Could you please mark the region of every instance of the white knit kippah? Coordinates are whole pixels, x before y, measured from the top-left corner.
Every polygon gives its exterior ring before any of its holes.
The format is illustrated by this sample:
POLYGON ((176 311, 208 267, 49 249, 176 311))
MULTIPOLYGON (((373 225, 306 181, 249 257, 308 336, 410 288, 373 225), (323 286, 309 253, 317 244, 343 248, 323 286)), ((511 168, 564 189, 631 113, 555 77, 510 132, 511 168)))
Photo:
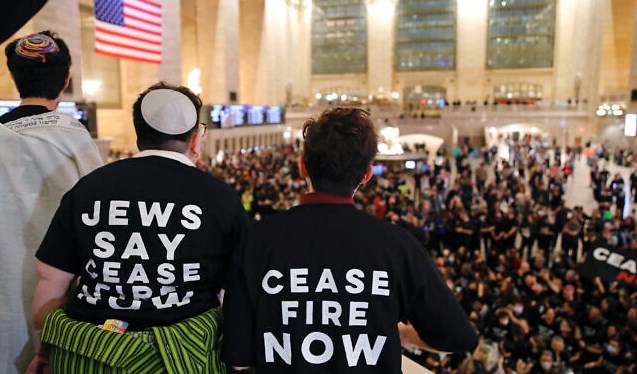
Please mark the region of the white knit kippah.
POLYGON ((180 92, 170 89, 158 89, 150 92, 142 99, 141 108, 141 112, 142 116, 148 125, 159 132, 170 135, 184 134, 190 130, 196 125, 197 119, 197 114, 195 106, 187 96, 180 92))

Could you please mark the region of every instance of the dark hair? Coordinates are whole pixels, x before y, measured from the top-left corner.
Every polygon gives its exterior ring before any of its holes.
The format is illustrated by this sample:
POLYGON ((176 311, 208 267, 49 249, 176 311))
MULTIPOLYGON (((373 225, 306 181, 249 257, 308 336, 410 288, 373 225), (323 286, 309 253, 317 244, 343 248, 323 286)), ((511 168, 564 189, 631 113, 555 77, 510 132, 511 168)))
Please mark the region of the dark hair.
POLYGON ((16 52, 16 47, 23 38, 17 39, 8 44, 5 48, 5 54, 7 58, 7 66, 14 80, 21 98, 29 98, 33 97, 44 98, 52 100, 57 98, 62 90, 64 89, 71 65, 71 58, 69 50, 65 42, 55 33, 51 31, 43 31, 38 33, 50 37, 57 45, 57 51, 45 52, 41 58, 29 58, 16 52))
POLYGON ((317 119, 311 118, 306 121, 303 128, 304 144, 303 156, 308 174, 316 191, 329 193, 344 196, 351 196, 364 176, 377 152, 377 136, 369 112, 361 109, 337 107, 325 110, 317 119))
POLYGON ((133 121, 137 137, 137 145, 140 150, 151 149, 158 149, 174 151, 182 153, 187 149, 187 143, 194 131, 197 131, 197 124, 199 121, 199 115, 202 104, 201 99, 188 88, 184 86, 173 86, 164 82, 160 82, 150 87, 139 95, 133 106, 133 121), (197 115, 197 120, 189 131, 183 134, 171 135, 160 132, 149 126, 143 117, 141 111, 141 104, 143 99, 148 93, 158 89, 170 89, 181 93, 188 97, 195 107, 197 115))

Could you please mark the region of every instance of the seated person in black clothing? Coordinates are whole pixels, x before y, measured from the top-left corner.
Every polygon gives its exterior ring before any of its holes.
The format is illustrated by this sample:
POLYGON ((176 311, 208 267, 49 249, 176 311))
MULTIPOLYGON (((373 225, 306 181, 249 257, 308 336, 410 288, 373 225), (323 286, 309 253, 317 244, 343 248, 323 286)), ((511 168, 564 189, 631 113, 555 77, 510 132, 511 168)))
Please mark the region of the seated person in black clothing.
POLYGON ((300 206, 267 218, 253 226, 244 250, 233 262, 233 273, 224 301, 226 324, 222 357, 228 366, 240 369, 255 367, 258 373, 401 373, 401 336, 410 341, 419 341, 421 347, 446 352, 471 351, 477 344, 476 332, 427 253, 417 241, 403 229, 355 209, 352 197, 357 189, 372 178, 372 163, 377 151, 377 137, 368 111, 351 108, 333 108, 324 112, 316 119, 306 120, 303 132, 305 139, 303 154, 299 161, 300 173, 309 179, 313 192, 304 196, 300 206), (399 322, 408 323, 399 331, 399 322))
POLYGON ((606 344, 605 342, 604 350, 597 360, 587 362, 583 367, 585 369, 598 370, 594 372, 609 373, 618 373, 633 372, 635 369, 635 361, 632 352, 625 350, 621 342, 618 338, 611 338, 606 344))

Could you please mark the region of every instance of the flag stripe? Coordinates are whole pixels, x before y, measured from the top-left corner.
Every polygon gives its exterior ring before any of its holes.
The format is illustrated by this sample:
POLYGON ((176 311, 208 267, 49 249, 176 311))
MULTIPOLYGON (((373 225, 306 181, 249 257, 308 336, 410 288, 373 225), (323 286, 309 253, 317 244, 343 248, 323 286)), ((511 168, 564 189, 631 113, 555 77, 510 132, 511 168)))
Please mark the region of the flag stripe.
POLYGON ((151 26, 144 22, 140 22, 127 16, 125 18, 125 27, 134 29, 140 31, 155 35, 161 35, 161 27, 151 26))
POLYGON ((157 31, 161 31, 161 23, 152 21, 146 18, 140 17, 136 15, 131 13, 130 11, 125 9, 124 11, 125 25, 129 22, 131 21, 135 21, 146 24, 145 26, 149 29, 153 29, 152 25, 153 26, 159 28, 157 31))
POLYGON ((161 46, 161 43, 156 41, 149 41, 142 38, 138 38, 130 35, 126 35, 125 33, 121 32, 115 32, 103 29, 99 29, 96 33, 96 38, 108 39, 109 38, 120 38, 126 40, 126 39, 131 40, 132 43, 137 43, 139 42, 159 47, 161 46))
MULTIPOLYGON (((159 9, 161 9, 161 5, 160 4, 150 0, 137 0, 137 2, 143 3, 159 9)), ((130 1, 132 0, 127 0, 130 1)))
POLYGON ((161 36, 140 31, 136 30, 128 29, 122 26, 112 25, 108 23, 96 20, 95 22, 96 26, 96 34, 99 32, 103 32, 125 37, 146 42, 151 43, 161 44, 161 36))
POLYGON ((152 15, 143 11, 133 8, 134 7, 125 6, 124 10, 124 14, 134 16, 150 23, 154 23, 160 25, 161 25, 161 19, 162 21, 161 15, 158 16, 152 15))
POLYGON ((98 36, 97 35, 95 40, 102 43, 111 45, 115 46, 124 47, 151 53, 161 53, 161 46, 154 45, 150 45, 146 43, 141 42, 114 36, 110 35, 105 34, 98 36))
POLYGON ((156 17, 147 15, 143 13, 130 8, 124 8, 124 15, 125 19, 130 19, 128 18, 134 19, 138 21, 146 23, 153 26, 161 27, 161 18, 156 17))
POLYGON ((118 58, 123 58, 131 60, 135 60, 137 61, 150 63, 157 64, 161 63, 161 61, 153 59, 153 60, 138 57, 134 56, 118 54, 117 53, 113 53, 102 51, 96 51, 99 53, 103 55, 118 58))
POLYGON ((108 44, 103 43, 96 41, 95 45, 98 52, 112 55, 112 56, 132 58, 149 62, 158 63, 161 61, 161 56, 156 53, 151 53, 133 50, 129 48, 119 47, 108 44))
POLYGON ((124 7, 134 9, 157 17, 161 17, 162 16, 161 12, 157 11, 157 9, 153 7, 143 3, 139 2, 134 2, 128 1, 124 3, 124 7))

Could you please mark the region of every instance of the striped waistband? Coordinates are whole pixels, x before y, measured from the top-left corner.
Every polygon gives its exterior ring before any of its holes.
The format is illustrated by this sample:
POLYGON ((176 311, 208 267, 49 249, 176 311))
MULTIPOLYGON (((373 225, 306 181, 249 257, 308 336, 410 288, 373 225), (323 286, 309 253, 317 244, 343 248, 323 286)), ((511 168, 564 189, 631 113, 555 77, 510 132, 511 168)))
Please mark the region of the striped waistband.
POLYGON ((154 327, 150 330, 129 332, 122 334, 104 330, 90 323, 75 320, 68 317, 62 310, 58 309, 47 315, 40 339, 56 348, 71 352, 79 356, 98 361, 110 367, 121 369, 125 372, 145 374, 163 371, 170 373, 201 373, 205 372, 216 373, 224 372, 223 365, 218 359, 218 350, 220 333, 221 313, 219 309, 213 309, 170 326, 154 327))

